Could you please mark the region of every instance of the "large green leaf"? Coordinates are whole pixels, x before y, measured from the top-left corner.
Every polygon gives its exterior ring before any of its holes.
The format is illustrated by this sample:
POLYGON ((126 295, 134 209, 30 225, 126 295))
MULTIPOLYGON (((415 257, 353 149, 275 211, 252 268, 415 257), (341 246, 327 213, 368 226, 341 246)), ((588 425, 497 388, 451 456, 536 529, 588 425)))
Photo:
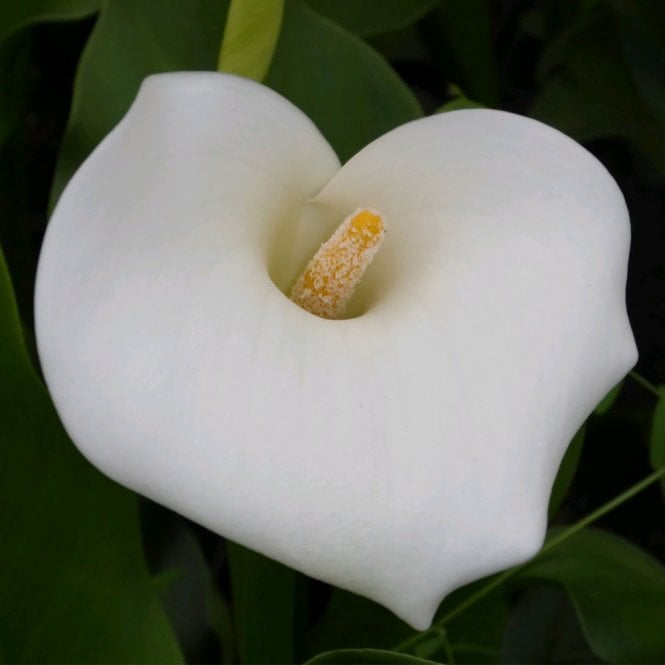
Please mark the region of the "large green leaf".
POLYGON ((618 34, 624 59, 628 66, 632 80, 643 104, 662 128, 665 123, 665 81, 662 77, 665 73, 665 50, 662 45, 665 34, 665 8, 662 2, 653 2, 653 0, 632 0, 632 4, 619 0, 610 0, 615 12, 616 22, 619 27, 618 34))
POLYGON ((414 656, 388 651, 369 649, 344 649, 320 654, 305 663, 305 665, 436 665, 436 661, 425 660, 414 656))
POLYGON ((584 634, 593 651, 603 659, 613 663, 662 663, 665 656, 665 631, 662 626, 665 615, 665 568, 656 560, 638 548, 617 536, 597 530, 590 529, 581 532, 539 556, 519 573, 518 582, 542 582, 559 585, 567 592, 575 608, 584 634))
POLYGON ((4 43, 0 40, 0 150, 20 122, 24 111, 24 100, 26 96, 25 83, 29 69, 29 50, 30 44, 28 40, 19 36, 4 43))
POLYGON ((82 57, 76 80, 72 109, 57 166, 52 198, 54 202, 73 173, 87 155, 124 115, 134 98, 143 79, 152 73, 181 70, 215 70, 229 0, 163 0, 156 2, 149 0, 107 0, 82 57))
POLYGON ((36 203, 39 199, 38 185, 39 163, 26 137, 27 127, 24 119, 29 112, 30 87, 26 83, 34 66, 31 59, 33 39, 28 30, 15 35, 0 46, 0 244, 4 249, 6 261, 12 273, 16 299, 25 319, 29 320, 32 309, 33 278, 36 262, 34 223, 36 203))
POLYGON ((231 575, 233 610, 236 626, 238 649, 242 662, 246 664, 288 664, 294 662, 295 590, 296 572, 257 553, 233 543, 229 543, 228 550, 231 575))
POLYGON ((218 65, 218 70, 261 81, 267 72, 272 59, 280 31, 285 0, 235 0, 231 4, 226 23, 218 65))
POLYGON ((422 111, 414 96, 382 57, 366 44, 331 21, 319 15, 299 0, 287 0, 281 34, 266 83, 289 99, 313 120, 335 149, 342 160, 346 160, 373 139, 399 125, 422 115, 422 111))
POLYGON ((499 106, 498 74, 495 59, 491 4, 488 0, 446 0, 441 2, 432 14, 422 23, 421 31, 431 55, 441 69, 474 100, 486 106, 495 107, 499 106))
MULTIPOLYGON (((486 595, 473 605, 473 609, 458 614, 445 625, 445 632, 450 650, 454 655, 454 661, 457 665, 468 664, 495 664, 499 653, 503 635, 508 618, 509 606, 501 588, 486 595)), ((486 585, 487 580, 480 580, 457 591, 444 601, 437 615, 445 614, 449 609, 458 605, 464 598, 468 598, 486 585)), ((420 649, 417 653, 430 658, 432 652, 425 652, 420 649)))
POLYGON ((353 0, 353 2, 336 0, 307 0, 308 4, 319 13, 333 20, 348 31, 360 36, 367 37, 386 32, 398 30, 408 27, 421 18, 437 4, 438 0, 353 0))
POLYGON ((44 389, 28 361, 5 262, 0 254, 0 532, 3 538, 0 550, 0 642, 8 662, 181 662, 181 655, 171 629, 161 609, 143 559, 135 496, 102 476, 83 459, 65 435, 44 389))
POLYGON ((146 554, 151 570, 156 574, 156 581, 163 590, 160 594, 162 603, 188 663, 209 662, 211 658, 224 663, 235 662, 231 619, 228 604, 215 583, 199 542, 195 536, 188 521, 176 514, 145 500, 141 506, 143 529, 146 554))
POLYGON ((21 28, 38 22, 49 21, 60 21, 80 19, 99 10, 102 0, 20 0, 16 1, 8 1, 0 3, 0 45, 10 35, 21 28))
POLYGON ((665 98, 665 56, 662 45, 665 34, 665 4, 641 0, 630 3, 597 2, 549 46, 540 64, 541 91, 530 110, 531 115, 558 128, 582 142, 603 137, 621 137, 641 151, 661 175, 665 177, 665 111, 662 103, 665 98))
POLYGON ((582 633, 574 607, 563 590, 553 587, 540 587, 527 590, 523 593, 515 604, 503 638, 500 662, 510 665, 516 665, 537 663, 541 665, 559 663, 586 665, 602 662, 590 649, 582 633))
MULTIPOLYGON (((69 91, 74 69, 92 21, 64 21, 69 15, 65 13, 51 18, 59 18, 63 21, 16 30, 0 47, 0 241, 13 279, 15 294, 23 321, 29 326, 32 319, 32 291, 38 251, 45 224, 45 211, 57 146, 69 107, 69 91)), ((45 3, 28 2, 22 3, 4 3, 0 15, 10 6, 38 9, 45 3)), ((40 14, 34 20, 46 20, 40 14)))

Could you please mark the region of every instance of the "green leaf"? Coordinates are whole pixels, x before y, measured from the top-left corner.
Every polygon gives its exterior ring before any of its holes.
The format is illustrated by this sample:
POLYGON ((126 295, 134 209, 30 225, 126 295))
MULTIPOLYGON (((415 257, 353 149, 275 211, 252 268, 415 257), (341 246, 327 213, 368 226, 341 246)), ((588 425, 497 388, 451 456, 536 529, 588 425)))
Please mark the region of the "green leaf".
POLYGON ((258 81, 262 81, 269 68, 279 36, 284 8, 284 0, 232 0, 227 19, 217 70, 242 76, 258 81))
MULTIPOLYGON (((334 588, 331 599, 321 620, 310 633, 308 643, 308 653, 335 651, 351 644, 373 649, 389 649, 413 636, 413 629, 383 607, 362 597, 334 588)), ((440 655, 451 654, 446 660, 452 660, 459 665, 467 663, 495 663, 499 653, 504 628, 508 615, 508 605, 500 592, 494 592, 486 596, 474 605, 473 612, 462 612, 446 624, 445 631, 433 632, 427 640, 422 639, 407 649, 419 658, 434 658, 440 655)), ((485 580, 467 586, 454 592, 445 599, 436 616, 442 616, 474 594, 485 584, 485 580)))
POLYGON ((222 651, 224 662, 233 662, 233 644, 230 612, 226 601, 214 583, 200 545, 186 520, 171 512, 147 501, 142 504, 143 509, 144 539, 150 569, 157 572, 154 582, 160 586, 160 597, 188 663, 208 662, 210 652, 222 651))
POLYGON ((286 3, 282 31, 266 83, 289 99, 310 117, 330 142, 342 160, 346 160, 372 140, 397 126, 422 115, 422 110, 414 96, 382 57, 370 47, 331 21, 317 14, 299 0, 290 0, 286 3))
POLYGON ((560 465, 558 473, 554 483, 550 499, 548 511, 548 515, 550 519, 555 516, 569 489, 575 474, 580 458, 586 434, 586 427, 584 424, 578 431, 569 445, 560 465))
POLYGON ((611 3, 615 11, 620 42, 624 58, 629 67, 631 77, 642 101, 656 121, 662 126, 665 122, 665 83, 662 78, 665 71, 665 50, 662 45, 665 34, 665 11, 662 3, 654 3, 650 0, 633 0, 633 6, 615 0, 611 3))
POLYGON ((313 654, 335 650, 353 644, 380 649, 387 649, 412 634, 413 629, 385 608, 365 598, 337 588, 333 588, 329 602, 319 622, 313 627, 308 636, 308 654, 313 654))
POLYGON ((478 596, 494 578, 488 577, 464 586, 454 591, 444 599, 435 616, 434 625, 445 619, 445 641, 443 645, 434 641, 420 639, 407 649, 422 657, 432 657, 442 650, 453 655, 446 659, 459 664, 495 664, 499 655, 502 639, 509 612, 508 602, 501 587, 478 596), (462 607, 474 597, 473 610, 458 612, 458 608, 462 607))
POLYGON ((245 665, 268 663, 277 664, 294 662, 295 591, 296 572, 255 552, 233 543, 227 543, 231 578, 231 587, 239 657, 245 665))
POLYGON ((39 22, 77 20, 90 15, 99 10, 102 0, 20 0, 0 3, 0 45, 12 34, 22 28, 39 22))
POLYGON ((342 649, 323 653, 318 655, 305 663, 305 665, 430 665, 435 664, 435 661, 426 660, 412 656, 395 652, 370 649, 342 649))
MULTIPOLYGON (((22 39, 21 35, 4 43, 0 42, 0 150, 19 124, 24 114, 26 91, 25 80, 27 79, 30 63, 29 59, 30 43, 28 39, 22 39)), ((0 202, 0 208, 4 207, 0 202)), ((5 169, 0 168, 0 172, 5 169)))
POLYGON ((550 45, 539 66, 539 76, 544 84, 530 111, 530 115, 556 127, 580 141, 609 137, 619 137, 629 142, 648 158, 661 177, 665 177, 665 112, 661 103, 665 96, 665 57, 662 46, 665 35, 665 15, 663 3, 631 2, 633 11, 627 12, 615 9, 629 3, 596 3, 572 26, 550 45), (649 70, 644 70, 644 60, 649 60, 649 70))
MULTIPOLYGON (((447 639, 457 665, 468 664, 495 664, 498 657, 510 607, 501 589, 486 595, 474 605, 472 611, 460 613, 447 623, 445 628, 447 639)), ((451 607, 458 603, 460 598, 469 596, 486 584, 487 580, 481 580, 452 594, 451 601, 445 600, 436 616, 442 616, 451 607)), ((428 656, 433 654, 418 650, 419 655, 428 656)))
POLYGON ((23 321, 30 327, 32 319, 32 306, 35 272, 39 247, 45 226, 45 212, 56 150, 69 107, 69 85, 73 77, 75 64, 92 21, 50 24, 17 31, 0 48, 0 240, 12 278, 16 297, 23 321))
POLYGON ((584 637, 574 608, 564 591, 554 587, 529 589, 522 594, 515 606, 507 626, 503 641, 500 662, 512 665, 560 663, 586 665, 603 662, 591 651, 584 637))
POLYGON ((655 469, 659 469, 665 465, 665 386, 660 386, 659 391, 661 395, 653 414, 651 431, 650 436, 650 460, 651 466, 655 469))
POLYGON ((162 611, 144 562, 135 496, 99 474, 79 454, 64 433, 46 392, 29 363, 4 258, 0 255, 0 532, 3 538, 0 554, 0 639, 6 659, 11 663, 54 662, 181 662, 182 658, 171 628, 162 611))
POLYGON ((87 155, 124 115, 135 97, 141 82, 148 75, 159 72, 183 70, 215 70, 228 0, 133 0, 107 0, 81 59, 75 83, 72 108, 58 161, 51 200, 55 202, 70 177, 87 155))
POLYGON ((618 397, 620 393, 623 386, 623 380, 622 380, 608 392, 608 394, 603 398, 594 411, 595 415, 603 415, 608 412, 618 397))
POLYGON ((452 79, 474 99, 486 106, 499 107, 498 75, 494 51, 494 40, 490 2, 486 0, 445 0, 422 22, 422 35, 429 50, 442 71, 451 72, 452 79))
MULTIPOLYGON (((518 582, 542 582, 559 585, 567 592, 575 608, 584 634, 593 651, 603 659, 613 663, 661 663, 665 652, 665 632, 662 627, 665 614, 665 568, 656 560, 635 546, 616 536, 588 528, 540 555, 519 573, 518 582)), ((553 536, 561 530, 555 530, 553 536)))
POLYGON ((308 0, 308 4, 317 12, 331 19, 350 32, 359 36, 366 37, 407 28, 420 19, 437 4, 438 0, 356 0, 352 2, 335 0, 308 0))
POLYGON ((503 575, 495 575, 478 580, 457 589, 445 597, 437 611, 431 628, 423 633, 412 633, 407 639, 403 639, 394 644, 393 649, 410 653, 419 657, 430 658, 438 654, 445 655, 446 662, 472 665, 495 664, 500 653, 502 638, 508 618, 509 607, 502 583, 503 575), (473 607, 473 611, 468 611, 468 607, 473 607))

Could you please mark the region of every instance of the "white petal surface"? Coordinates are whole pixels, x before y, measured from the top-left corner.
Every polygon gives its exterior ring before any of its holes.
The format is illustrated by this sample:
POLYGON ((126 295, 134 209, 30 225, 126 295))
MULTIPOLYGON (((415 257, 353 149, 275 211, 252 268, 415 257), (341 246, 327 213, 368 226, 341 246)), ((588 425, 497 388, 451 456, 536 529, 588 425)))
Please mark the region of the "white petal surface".
POLYGON ((83 453, 111 477, 224 535, 316 577, 377 600, 420 629, 426 627, 443 595, 461 584, 529 557, 541 546, 550 488, 565 446, 591 409, 636 360, 623 300, 629 232, 626 208, 613 180, 592 156, 561 134, 532 120, 493 111, 459 111, 408 124, 377 140, 342 167, 320 134, 298 110, 262 86, 219 74, 171 74, 148 78, 128 115, 75 175, 56 209, 43 247, 36 298, 38 343, 46 379, 66 428, 83 453), (376 208, 385 216, 388 235, 358 294, 355 319, 328 322, 300 310, 275 287, 288 288, 329 229, 358 207, 376 208))

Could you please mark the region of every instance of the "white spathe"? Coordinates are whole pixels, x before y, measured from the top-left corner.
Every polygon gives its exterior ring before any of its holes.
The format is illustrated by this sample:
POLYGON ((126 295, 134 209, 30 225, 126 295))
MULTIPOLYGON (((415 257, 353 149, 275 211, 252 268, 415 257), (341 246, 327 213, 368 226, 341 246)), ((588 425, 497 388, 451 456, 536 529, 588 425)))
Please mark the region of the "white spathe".
POLYGON ((290 103, 260 84, 217 73, 176 73, 148 77, 128 114, 79 169, 61 198, 48 229, 39 266, 36 296, 38 347, 48 386, 67 430, 82 452, 110 477, 225 536, 309 574, 381 602, 418 629, 427 627, 443 595, 465 583, 535 555, 543 540, 550 489, 566 445, 594 406, 637 360, 624 302, 630 224, 622 195, 602 164, 568 137, 531 119, 489 110, 458 111, 412 122, 376 140, 343 166, 313 124, 290 103), (340 220, 359 207, 377 208, 385 217, 388 236, 359 289, 350 320, 330 321, 304 312, 283 294, 340 220))

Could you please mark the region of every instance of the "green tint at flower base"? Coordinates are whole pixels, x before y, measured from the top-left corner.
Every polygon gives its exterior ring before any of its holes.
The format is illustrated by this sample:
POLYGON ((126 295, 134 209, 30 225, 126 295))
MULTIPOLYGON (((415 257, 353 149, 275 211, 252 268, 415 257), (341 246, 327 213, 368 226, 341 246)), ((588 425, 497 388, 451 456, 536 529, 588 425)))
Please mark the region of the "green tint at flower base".
POLYGON ((221 534, 306 573, 381 602, 417 628, 427 627, 443 595, 468 581, 528 559, 542 544, 550 489, 566 445, 594 406, 635 362, 635 347, 623 304, 630 226, 622 196, 602 165, 573 141, 536 121, 492 110, 457 111, 411 122, 377 139, 343 166, 313 124, 289 102, 259 84, 220 73, 178 73, 147 78, 130 112, 75 174, 57 206, 46 237, 38 274, 36 305, 39 350, 47 382, 67 430, 88 458, 113 478, 221 534), (322 242, 341 221, 359 208, 378 211, 385 221, 386 239, 362 280, 344 320, 326 320, 301 309, 286 295, 322 242))

